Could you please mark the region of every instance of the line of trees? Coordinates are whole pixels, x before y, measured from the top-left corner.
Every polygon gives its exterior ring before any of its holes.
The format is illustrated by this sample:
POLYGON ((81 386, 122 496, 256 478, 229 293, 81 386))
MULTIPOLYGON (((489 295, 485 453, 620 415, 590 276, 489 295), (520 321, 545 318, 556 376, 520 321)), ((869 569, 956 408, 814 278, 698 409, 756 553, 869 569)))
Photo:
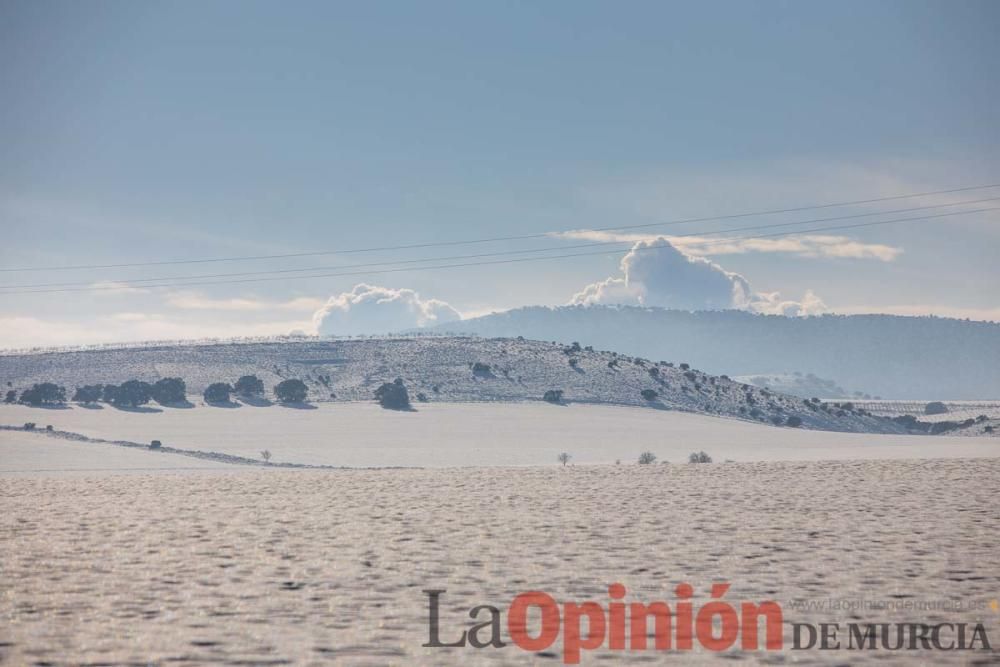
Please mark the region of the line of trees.
MULTIPOLYGON (((91 384, 77 387, 70 400, 80 404, 89 405, 102 402, 119 407, 135 408, 153 401, 166 406, 188 404, 186 382, 180 378, 162 378, 153 383, 137 380, 129 380, 119 384, 91 384)), ((228 403, 233 395, 246 399, 262 399, 266 393, 263 381, 255 375, 243 375, 233 384, 218 382, 210 384, 202 394, 207 403, 228 403)), ((36 383, 19 394, 13 388, 7 391, 3 401, 9 404, 18 403, 34 406, 55 405, 66 403, 67 398, 66 388, 50 382, 36 383)), ((297 403, 305 401, 308 395, 308 387, 303 381, 296 379, 287 379, 274 386, 274 394, 278 401, 284 403, 297 403)))
MULTIPOLYGON (((233 384, 218 382, 209 385, 204 392, 205 403, 229 403, 232 395, 245 399, 263 399, 265 392, 263 381, 255 375, 246 375, 241 377, 233 384)), ((274 388, 274 395, 280 403, 300 403, 306 401, 308 394, 308 388, 303 381, 296 379, 287 379, 277 384, 274 388)))

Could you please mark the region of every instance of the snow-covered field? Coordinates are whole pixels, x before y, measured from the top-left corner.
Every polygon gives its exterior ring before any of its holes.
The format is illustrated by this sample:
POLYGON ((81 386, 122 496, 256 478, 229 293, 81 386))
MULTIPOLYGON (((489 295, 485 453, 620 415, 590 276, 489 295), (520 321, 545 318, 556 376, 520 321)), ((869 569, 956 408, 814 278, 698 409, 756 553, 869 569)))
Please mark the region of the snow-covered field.
POLYGON ((24 432, 0 430, 0 476, 32 476, 120 474, 124 473, 145 474, 159 472, 233 470, 233 466, 221 463, 116 446, 111 444, 74 442, 46 436, 43 432, 24 432))
POLYGON ((984 623, 994 646, 1000 637, 997 613, 988 607, 1000 588, 1000 555, 994 535, 1000 519, 1000 458, 971 460, 879 461, 338 471, 246 471, 240 474, 178 474, 0 478, 0 659, 4 664, 265 665, 296 664, 399 665, 563 664, 561 641, 536 654, 509 644, 506 609, 517 593, 546 590, 558 601, 594 601, 607 609, 609 583, 620 582, 628 592, 624 602, 676 602, 675 587, 683 581, 694 586, 696 609, 706 604, 713 583, 729 582, 728 603, 775 601, 783 605, 785 648, 780 652, 726 650, 722 655, 676 651, 583 651, 583 664, 752 663, 841 664, 996 664, 998 654, 981 651, 791 651, 792 622, 838 623, 846 645, 846 623, 984 623), (427 589, 442 589, 440 638, 450 642, 470 624, 469 609, 492 604, 502 611, 502 648, 428 648, 427 589))
MULTIPOLYGON (((30 421, 94 438, 145 443, 158 438, 165 446, 259 458, 261 450, 270 450, 274 461, 351 467, 553 465, 559 452, 568 452, 574 463, 632 463, 642 451, 652 451, 661 461, 684 462, 692 451, 705 450, 717 460, 754 461, 973 457, 1000 456, 1000 438, 855 434, 772 427, 751 422, 687 413, 620 406, 530 403, 420 404, 414 412, 387 411, 372 403, 324 403, 310 409, 244 406, 229 408, 200 407, 146 412, 123 411, 107 406, 100 408, 39 409, 22 406, 0 406, 0 424, 17 425, 30 421)), ((93 467, 114 467, 115 447, 49 439, 74 452, 82 448, 108 453, 108 465, 102 465, 95 456, 93 467)), ((186 466, 193 460, 185 458, 179 465, 186 466)), ((157 460, 168 455, 147 454, 157 460)))

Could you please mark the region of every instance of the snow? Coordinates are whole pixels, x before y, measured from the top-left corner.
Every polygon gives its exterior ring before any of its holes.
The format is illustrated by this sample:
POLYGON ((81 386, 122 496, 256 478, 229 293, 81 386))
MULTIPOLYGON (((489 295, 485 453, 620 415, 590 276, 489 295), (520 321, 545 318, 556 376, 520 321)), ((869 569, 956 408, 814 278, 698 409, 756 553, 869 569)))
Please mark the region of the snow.
POLYGON ((193 471, 232 470, 232 466, 138 449, 130 449, 109 444, 73 442, 49 437, 43 432, 8 431, 0 430, 0 477, 19 476, 58 476, 67 474, 150 473, 193 471))
MULTIPOLYGON (((540 403, 420 403, 412 413, 386 410, 373 403, 323 403, 310 409, 243 406, 228 408, 199 407, 145 412, 74 407, 63 410, 43 410, 21 406, 0 406, 0 424, 17 425, 28 421, 95 438, 145 443, 158 438, 165 447, 216 452, 257 459, 264 448, 273 452, 273 462, 357 467, 551 465, 562 451, 572 455, 572 463, 633 463, 643 450, 653 451, 661 461, 684 462, 692 451, 706 450, 715 460, 758 461, 980 457, 1000 455, 1000 438, 855 434, 783 428, 698 414, 620 406, 571 404, 563 406, 540 403)), ((59 444, 69 453, 80 447, 95 452, 90 467, 114 467, 118 449, 97 449, 88 443, 66 442, 59 444)), ((184 458, 175 465, 189 466, 194 459, 184 458)), ((166 454, 148 454, 153 460, 166 454)))
POLYGON ((585 653, 582 664, 895 664, 996 664, 989 651, 790 650, 793 622, 848 622, 985 623, 995 647, 996 614, 984 604, 996 598, 1000 556, 993 534, 1000 483, 1000 459, 984 460, 879 461, 281 472, 244 468, 245 473, 2 479, 0 610, 0 657, 5 664, 392 665, 562 665, 562 642, 553 643, 554 659, 538 656, 510 644, 506 613, 514 595, 531 590, 545 591, 559 601, 595 601, 607 610, 607 585, 617 581, 627 589, 626 603, 675 602, 679 582, 694 586, 696 609, 705 607, 713 583, 732 584, 724 600, 734 605, 775 599, 784 608, 784 652, 624 651, 605 648, 585 653), (441 637, 448 642, 470 624, 469 609, 486 603, 502 610, 503 648, 428 648, 428 604, 424 589, 446 589, 441 600, 441 637), (899 605, 882 609, 832 607, 832 603, 899 605), (928 610, 920 604, 955 604, 928 610))

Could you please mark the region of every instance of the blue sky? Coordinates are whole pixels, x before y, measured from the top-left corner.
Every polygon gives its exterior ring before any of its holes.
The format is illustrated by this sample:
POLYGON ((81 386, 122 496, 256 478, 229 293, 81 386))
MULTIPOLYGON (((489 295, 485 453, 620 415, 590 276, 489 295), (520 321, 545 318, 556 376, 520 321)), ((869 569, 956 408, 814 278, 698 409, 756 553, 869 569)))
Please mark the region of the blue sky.
MULTIPOLYGON (((629 225, 1000 182, 1000 134, 997 119, 1000 7, 996 2, 633 2, 457 3, 61 2, 0 0, 0 183, 1 267, 62 266, 329 250, 629 225)), ((317 306, 363 282, 443 301, 465 315, 531 304, 563 305, 590 284, 619 277, 621 255, 451 270, 141 291, 125 290, 0 296, 0 345, 275 332, 310 327, 317 306)), ((799 302, 808 289, 832 312, 920 312, 998 319, 1000 217, 991 212, 905 225, 836 232, 824 252, 739 247, 722 255, 689 245, 685 250, 744 277, 758 293, 799 302)), ((2 285, 65 281, 100 283, 152 276, 278 269, 461 254, 465 248, 293 260, 72 272, 5 272, 2 285)), ((1000 196, 1000 189, 882 204, 884 210, 1000 196)), ((568 244, 567 238, 473 247, 482 252, 568 244)), ((660 230, 691 233, 723 228, 733 223, 707 223, 660 230)), ((745 221, 758 224, 796 220, 787 215, 745 221)))

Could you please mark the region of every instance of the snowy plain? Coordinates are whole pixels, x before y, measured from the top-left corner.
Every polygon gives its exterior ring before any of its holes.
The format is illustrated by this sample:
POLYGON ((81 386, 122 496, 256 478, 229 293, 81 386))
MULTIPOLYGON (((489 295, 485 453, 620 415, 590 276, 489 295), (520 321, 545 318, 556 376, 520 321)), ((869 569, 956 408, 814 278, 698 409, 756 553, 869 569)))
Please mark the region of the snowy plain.
MULTIPOLYGON (((661 462, 682 463, 692 451, 706 451, 717 461, 766 461, 1000 457, 1000 438, 845 433, 787 428, 698 414, 620 406, 527 403, 420 403, 413 412, 385 410, 373 403, 325 403, 305 408, 240 406, 227 408, 199 405, 188 409, 164 408, 141 412, 119 410, 106 405, 95 408, 40 409, 17 405, 0 407, 0 424, 16 426, 30 421, 94 438, 147 443, 158 438, 165 446, 259 458, 261 450, 270 450, 274 462, 353 467, 434 467, 556 464, 560 452, 570 453, 572 464, 633 463, 642 451, 652 451, 661 462)), ((82 447, 93 453, 92 468, 114 467, 116 458, 144 453, 111 446, 41 437, 50 446, 61 446, 74 457, 82 447)), ((13 458, 5 439, 0 439, 0 470, 30 469, 24 464, 8 463, 13 458)), ((170 455, 149 452, 148 456, 158 460, 170 455)), ((53 462, 39 467, 52 469, 61 465, 53 462)), ((194 460, 185 458, 182 467, 194 460)))
POLYGON ((852 620, 886 623, 987 623, 991 640, 996 636, 996 613, 987 606, 1000 585, 1000 551, 995 548, 1000 459, 537 467, 283 472, 244 468, 241 474, 174 474, 0 478, 0 563, 0 664, 121 665, 562 665, 560 640, 538 655, 510 644, 503 621, 504 648, 428 648, 428 601, 423 589, 446 589, 441 605, 442 637, 448 641, 469 624, 469 609, 485 603, 505 610, 517 593, 544 590, 559 600, 608 602, 608 584, 624 584, 630 602, 675 601, 675 585, 691 583, 699 607, 707 602, 712 583, 730 582, 729 602, 777 600, 784 607, 784 651, 723 651, 597 650, 584 653, 582 664, 996 664, 996 651, 791 650, 792 622, 845 624, 852 620), (827 601, 855 604, 957 604, 961 607, 832 608, 827 601))

